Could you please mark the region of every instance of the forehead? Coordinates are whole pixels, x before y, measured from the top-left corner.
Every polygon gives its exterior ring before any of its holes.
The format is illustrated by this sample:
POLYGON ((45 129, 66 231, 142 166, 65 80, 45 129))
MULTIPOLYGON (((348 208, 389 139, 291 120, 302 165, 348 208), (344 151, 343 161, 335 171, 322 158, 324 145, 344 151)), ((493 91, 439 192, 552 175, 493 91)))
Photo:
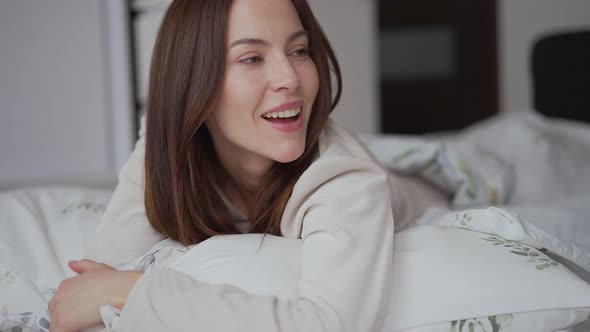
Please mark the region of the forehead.
POLYGON ((287 36, 294 32, 303 29, 297 12, 291 0, 234 0, 230 8, 228 23, 228 43, 235 39, 246 38, 263 38, 269 40, 287 36))

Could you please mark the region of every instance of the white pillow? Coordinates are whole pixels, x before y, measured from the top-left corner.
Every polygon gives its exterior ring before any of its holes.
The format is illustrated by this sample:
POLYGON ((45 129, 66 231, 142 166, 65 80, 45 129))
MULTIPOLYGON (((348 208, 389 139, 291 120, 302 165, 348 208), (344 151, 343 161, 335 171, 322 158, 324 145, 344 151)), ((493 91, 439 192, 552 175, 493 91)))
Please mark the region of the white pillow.
POLYGON ((526 228, 526 232, 533 238, 543 245, 547 249, 568 259, 582 267, 590 274, 590 213, 581 210, 575 205, 587 205, 590 200, 590 194, 586 197, 576 197, 568 198, 569 202, 565 202, 557 204, 548 204, 542 207, 534 206, 511 206, 505 208, 516 215, 521 216, 520 220, 526 228))
MULTIPOLYGON (((513 241, 504 240, 498 236, 463 229, 432 226, 425 226, 406 230, 395 237, 394 304, 387 319, 384 331, 397 331, 426 325, 473 318, 507 314, 513 315, 513 322, 501 331, 553 331, 558 328, 565 328, 586 319, 590 313, 590 286, 563 266, 554 262, 535 248, 513 241), (552 326, 546 324, 547 315, 552 315, 552 326), (528 312, 527 317, 516 318, 516 314, 528 312)), ((448 324, 445 331, 451 331, 448 324)))
POLYGON ((584 237, 590 229, 590 223, 585 222, 589 225, 582 228, 582 221, 587 221, 588 217, 578 215, 575 208, 557 207, 550 208, 542 207, 516 207, 502 208, 490 207, 485 209, 475 209, 452 212, 446 209, 438 208, 429 208, 424 215, 416 221, 416 225, 427 225, 431 224, 448 227, 465 228, 477 231, 497 234, 506 239, 522 242, 533 246, 539 249, 544 248, 576 264, 584 270, 584 275, 590 275, 590 246, 583 244, 589 237, 584 237))
MULTIPOLYGON (((559 331, 563 331, 564 326, 570 326, 569 322, 579 317, 583 317, 589 313, 586 309, 554 309, 549 310, 499 315, 460 320, 436 324, 420 326, 415 328, 405 329, 401 331, 406 332, 464 332, 471 331, 478 332, 501 331, 524 331, 528 332, 559 331)), ((583 329, 567 329, 567 332, 585 332, 589 331, 583 327, 575 326, 583 329)), ((382 330, 388 332, 393 330, 382 330)))
MULTIPOLYGON (((590 286, 560 264, 555 263, 535 248, 502 239, 497 236, 463 229, 423 225, 395 235, 395 259, 393 301, 382 331, 450 331, 454 320, 458 332, 459 324, 464 324, 466 332, 470 323, 482 326, 491 324, 490 319, 504 320, 502 331, 551 331, 568 327, 587 318, 590 313, 590 286), (483 317, 478 320, 472 317, 483 317)), ((192 248, 185 254, 166 260, 165 267, 172 268, 187 274, 198 280, 214 283, 228 283, 257 294, 276 295, 282 298, 291 298, 295 295, 299 270, 301 241, 267 235, 263 240, 260 234, 215 236, 192 248)))

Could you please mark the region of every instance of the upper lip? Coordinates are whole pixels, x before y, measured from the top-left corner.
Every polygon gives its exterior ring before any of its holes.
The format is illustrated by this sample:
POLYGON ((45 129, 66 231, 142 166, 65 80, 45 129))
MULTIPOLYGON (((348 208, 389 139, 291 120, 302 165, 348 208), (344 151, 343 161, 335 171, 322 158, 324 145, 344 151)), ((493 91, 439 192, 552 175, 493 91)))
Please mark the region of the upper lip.
POLYGON ((300 108, 303 107, 304 102, 300 100, 296 100, 298 101, 292 101, 281 104, 275 107, 264 113, 263 114, 263 115, 268 113, 284 111, 284 110, 288 110, 296 108, 300 108))

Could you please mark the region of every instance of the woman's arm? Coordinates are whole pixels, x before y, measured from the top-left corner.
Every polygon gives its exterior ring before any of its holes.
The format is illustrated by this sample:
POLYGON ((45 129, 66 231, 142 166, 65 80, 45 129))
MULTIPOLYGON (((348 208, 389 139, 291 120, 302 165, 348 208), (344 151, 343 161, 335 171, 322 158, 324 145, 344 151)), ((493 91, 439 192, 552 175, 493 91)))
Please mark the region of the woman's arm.
POLYGON ((124 304, 130 291, 137 280, 144 273, 140 271, 118 271, 107 265, 87 260, 80 261, 70 261, 68 265, 78 276, 67 279, 61 282, 54 295, 48 303, 48 307, 51 317, 50 332, 59 332, 77 331, 103 323, 98 310, 102 304, 110 304, 120 309, 124 304))
POLYGON ((144 169, 145 147, 145 116, 141 120, 141 126, 138 140, 133 151, 128 160, 119 173, 119 182, 114 192, 110 202, 91 242, 88 249, 87 256, 91 260, 101 262, 114 267, 130 261, 144 254, 155 244, 163 239, 162 235, 154 230, 149 223, 146 215, 144 201, 144 169))
POLYGON ((356 163, 349 160, 334 160, 334 163, 324 163, 300 179, 299 189, 294 192, 289 208, 293 209, 293 220, 283 221, 285 234, 297 228, 303 240, 301 275, 297 289, 297 298, 290 300, 280 300, 275 297, 250 294, 232 286, 210 284, 196 281, 181 273, 171 270, 154 269, 144 274, 132 290, 121 314, 122 331, 152 331, 196 329, 222 331, 373 331, 379 329, 388 307, 393 259, 393 220, 389 188, 385 173, 376 167, 366 169, 351 167, 345 172, 334 173, 333 168, 356 163), (318 172, 328 174, 319 186, 312 173, 318 172), (307 180, 309 187, 304 188, 307 180))

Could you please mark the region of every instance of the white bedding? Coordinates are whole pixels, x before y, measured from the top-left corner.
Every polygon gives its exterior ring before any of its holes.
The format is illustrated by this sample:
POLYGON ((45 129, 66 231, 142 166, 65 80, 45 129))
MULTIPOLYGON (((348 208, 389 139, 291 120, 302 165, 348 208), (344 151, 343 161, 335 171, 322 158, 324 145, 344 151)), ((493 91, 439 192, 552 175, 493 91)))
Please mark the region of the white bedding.
POLYGON ((518 213, 540 229, 566 242, 569 246, 561 248, 546 241, 548 248, 574 258, 590 272, 590 257, 582 256, 583 252, 590 252, 590 125, 544 117, 535 112, 521 111, 512 113, 506 113, 474 125, 458 133, 425 137, 384 135, 362 137, 381 163, 391 169, 423 177, 453 195, 453 202, 456 208, 482 207, 492 205, 499 206, 518 213), (399 158, 412 149, 411 158, 399 158))
MULTIPOLYGON (((502 331, 553 331, 584 320, 590 314, 590 286, 560 264, 556 263, 535 248, 542 246, 528 235, 520 220, 503 210, 491 208, 457 212, 421 220, 427 225, 412 228, 396 235, 395 244, 394 299, 383 331, 449 331, 454 324, 458 332, 460 325, 467 329, 471 322, 485 331, 492 327, 492 321, 503 326, 502 331)), ((18 319, 28 318, 27 322, 16 322, 22 326, 30 325, 30 331, 42 331, 48 317, 43 315, 48 298, 60 279, 73 274, 64 266, 67 259, 83 257, 85 241, 102 214, 110 193, 71 188, 43 188, 0 194, 0 208, 4 213, 0 221, 3 230, 10 219, 13 225, 11 233, 0 232, 2 256, 0 263, 0 309, 5 317, 29 311, 18 319), (48 236, 37 236, 47 231, 48 225, 54 225, 48 236), (38 220, 34 223, 17 222, 13 220, 38 220)), ((230 283, 255 293, 272 294, 288 298, 295 293, 300 241, 267 236, 260 248, 260 234, 215 237, 191 248, 185 256, 181 246, 163 242, 157 249, 168 248, 159 255, 155 266, 174 268, 204 281, 230 283)), ((103 307, 104 319, 116 326, 114 311, 103 307)), ((10 324, 15 322, 5 318, 0 323, 10 324)))
MULTIPOLYGON (((493 205, 509 206, 508 211, 501 209, 470 210, 457 214, 433 210, 418 222, 421 226, 396 235, 397 296, 384 331, 492 331, 552 331, 585 319, 590 311, 590 286, 541 252, 536 256, 497 251, 507 245, 528 247, 527 254, 542 246, 576 263, 582 273, 590 271, 590 154, 590 128, 562 121, 547 120, 528 112, 495 118, 452 137, 445 138, 446 144, 426 142, 416 137, 366 137, 370 147, 385 166, 426 178, 453 195, 457 207, 493 205), (460 247, 448 246, 453 243, 462 243, 466 246, 496 253, 507 270, 494 270, 460 247), (420 147, 420 152, 398 158, 410 148, 420 147), (447 248, 455 248, 433 261, 431 254, 444 253, 447 248), (510 272, 521 268, 520 279, 510 272), (512 298, 492 298, 502 294, 510 294, 512 298), (526 284, 544 288, 526 288, 526 284)), ((67 260, 83 258, 88 241, 110 197, 110 192, 80 188, 58 188, 53 187, 0 192, 0 317, 26 312, 43 312, 53 289, 65 278, 74 274, 66 266, 67 260)), ((205 260, 208 250, 225 250, 226 257, 233 257, 235 247, 213 240, 204 242, 198 257, 205 260)), ((209 270, 212 280, 231 282, 222 278, 229 269, 239 269, 239 264, 219 264, 217 272, 209 270)), ((30 314, 18 318, 33 331, 43 331, 42 315, 32 319, 30 314)), ((289 287, 278 283, 266 291, 282 292, 289 287)), ((264 257, 251 256, 264 270, 264 257)), ((288 283, 290 272, 277 279, 288 283)), ((184 268, 200 269, 198 264, 187 264, 184 268)), ((283 254, 295 254, 295 249, 284 249, 283 254)), ((247 276, 246 265, 242 263, 242 275, 247 276)), ((251 245, 250 241, 245 236, 243 245, 251 245)), ((204 278, 208 275, 201 271, 197 274, 204 278)), ((257 287, 246 283, 242 288, 257 287)), ((264 286, 251 291, 264 291, 264 286)))

